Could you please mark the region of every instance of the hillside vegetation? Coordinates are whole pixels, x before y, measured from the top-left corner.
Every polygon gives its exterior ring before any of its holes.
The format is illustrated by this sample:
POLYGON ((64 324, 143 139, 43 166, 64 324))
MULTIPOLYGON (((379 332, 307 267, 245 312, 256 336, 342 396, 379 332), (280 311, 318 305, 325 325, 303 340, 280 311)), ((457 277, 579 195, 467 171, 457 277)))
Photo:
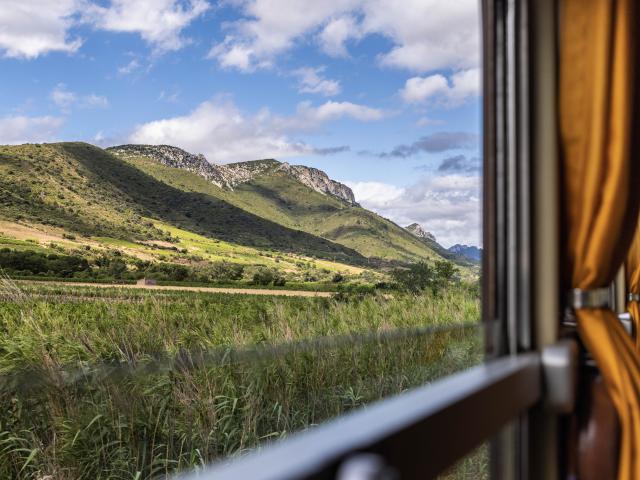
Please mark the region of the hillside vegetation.
POLYGON ((184 191, 200 193, 219 198, 241 209, 289 228, 299 230, 324 238, 353 250, 370 260, 369 264, 375 264, 377 260, 406 262, 439 258, 447 251, 440 246, 440 253, 436 253, 430 246, 394 223, 364 208, 352 205, 331 195, 324 195, 305 186, 280 168, 281 163, 273 160, 264 160, 230 165, 245 166, 267 165, 253 179, 235 186, 232 190, 220 188, 200 176, 187 171, 165 166, 147 157, 122 156, 124 160, 163 182, 184 191))
MULTIPOLYGON (((210 262, 228 262, 249 267, 238 279, 250 280, 260 275, 279 278, 300 282, 311 282, 363 278, 368 282, 381 281, 375 272, 420 261, 434 261, 452 257, 434 241, 419 238, 390 221, 357 205, 349 188, 330 179, 321 171, 268 160, 209 167, 204 159, 173 147, 131 147, 107 151, 85 143, 0 146, 0 248, 72 256, 83 265, 89 262, 90 275, 73 269, 72 276, 87 278, 137 278, 146 274, 161 278, 208 282, 227 278, 211 274, 210 262), (170 156, 164 163, 150 154, 158 150, 170 156), (148 262, 169 262, 174 266, 149 267, 148 262), (218 171, 224 173, 224 185, 215 179, 218 171)), ((27 276, 50 274, 57 277, 59 272, 41 266, 73 261, 68 258, 46 259, 31 257, 31 266, 38 263, 41 267, 19 268, 23 261, 13 262, 10 271, 27 276)))

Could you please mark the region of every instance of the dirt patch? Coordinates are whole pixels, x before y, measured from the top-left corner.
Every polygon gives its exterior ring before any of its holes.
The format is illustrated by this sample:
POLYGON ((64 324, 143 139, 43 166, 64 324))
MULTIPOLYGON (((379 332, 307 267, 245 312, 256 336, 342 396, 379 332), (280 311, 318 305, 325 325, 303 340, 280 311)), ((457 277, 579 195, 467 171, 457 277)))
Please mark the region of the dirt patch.
POLYGON ((235 294, 252 295, 283 296, 296 297, 332 297, 335 292, 321 292, 307 291, 285 290, 252 289, 248 288, 227 288, 205 287, 173 286, 130 285, 88 283, 82 282, 56 282, 22 281, 16 281, 19 283, 26 283, 32 285, 42 284, 66 286, 105 288, 138 289, 165 291, 184 291, 235 294))
POLYGON ((19 240, 35 240, 41 243, 57 242, 64 241, 62 235, 63 231, 55 228, 40 226, 29 226, 12 222, 0 220, 0 235, 10 237, 19 240))

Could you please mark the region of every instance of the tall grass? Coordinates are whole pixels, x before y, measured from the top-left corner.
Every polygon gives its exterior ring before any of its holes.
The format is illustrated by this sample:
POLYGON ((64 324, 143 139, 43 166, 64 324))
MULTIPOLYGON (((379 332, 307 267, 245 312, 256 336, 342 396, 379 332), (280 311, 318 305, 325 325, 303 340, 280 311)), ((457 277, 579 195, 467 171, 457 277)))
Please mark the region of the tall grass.
POLYGON ((220 457, 239 454, 265 442, 314 425, 352 409, 472 365, 481 359, 481 346, 477 328, 453 326, 478 321, 478 302, 462 289, 454 289, 438 297, 398 295, 393 298, 374 296, 342 302, 331 299, 273 298, 172 292, 162 297, 139 291, 119 291, 119 295, 135 301, 113 303, 107 293, 77 287, 45 292, 59 301, 29 296, 39 292, 25 290, 19 300, 0 303, 0 404, 0 478, 67 479, 85 478, 134 479, 161 477, 180 470, 196 468, 220 457), (91 299, 80 303, 66 300, 75 295, 91 299))

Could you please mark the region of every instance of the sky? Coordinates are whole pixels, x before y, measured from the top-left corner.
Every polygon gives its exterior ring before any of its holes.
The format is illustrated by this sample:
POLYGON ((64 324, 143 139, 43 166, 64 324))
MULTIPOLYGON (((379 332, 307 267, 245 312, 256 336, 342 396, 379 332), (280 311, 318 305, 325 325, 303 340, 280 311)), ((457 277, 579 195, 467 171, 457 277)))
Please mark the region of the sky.
POLYGON ((480 244, 480 185, 481 143, 479 0, 29 0, 0 0, 0 144, 64 141, 86 141, 103 147, 127 143, 171 144, 202 155, 215 164, 269 158, 321 168, 331 177, 352 187, 359 203, 404 226, 418 221, 443 244, 480 244))

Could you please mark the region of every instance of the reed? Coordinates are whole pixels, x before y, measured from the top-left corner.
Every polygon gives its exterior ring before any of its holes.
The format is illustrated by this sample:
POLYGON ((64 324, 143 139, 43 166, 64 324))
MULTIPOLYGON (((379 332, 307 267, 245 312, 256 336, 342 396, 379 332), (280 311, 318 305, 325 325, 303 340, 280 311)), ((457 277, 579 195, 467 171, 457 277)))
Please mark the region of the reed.
MULTIPOLYGON (((0 305, 0 404, 0 478, 59 479, 127 478, 134 479, 163 477, 180 470, 199 468, 211 461, 257 448, 264 443, 313 426, 345 412, 478 363, 483 355, 479 329, 468 325, 479 321, 479 301, 466 289, 457 287, 438 295, 374 295, 353 299, 283 298, 172 292, 161 296, 133 290, 118 290, 116 302, 112 291, 78 287, 68 288, 28 287, 0 305)), ((468 462, 480 477, 486 469, 482 456, 468 462)))

